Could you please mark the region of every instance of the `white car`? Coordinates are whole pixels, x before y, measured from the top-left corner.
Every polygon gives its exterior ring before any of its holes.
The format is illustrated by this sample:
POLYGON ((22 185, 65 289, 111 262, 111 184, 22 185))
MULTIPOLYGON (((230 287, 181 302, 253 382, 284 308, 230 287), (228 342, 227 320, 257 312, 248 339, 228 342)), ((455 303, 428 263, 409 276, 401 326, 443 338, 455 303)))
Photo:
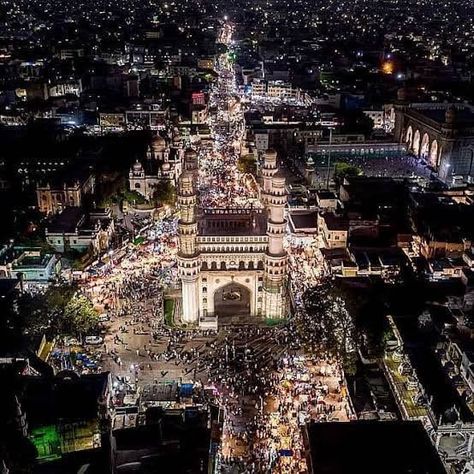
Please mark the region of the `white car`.
POLYGON ((110 316, 106 313, 104 313, 100 315, 98 319, 100 323, 101 322, 106 322, 110 320, 110 316))
POLYGON ((103 342, 103 338, 99 336, 94 335, 90 335, 85 337, 85 342, 86 344, 95 345, 100 344, 103 342))

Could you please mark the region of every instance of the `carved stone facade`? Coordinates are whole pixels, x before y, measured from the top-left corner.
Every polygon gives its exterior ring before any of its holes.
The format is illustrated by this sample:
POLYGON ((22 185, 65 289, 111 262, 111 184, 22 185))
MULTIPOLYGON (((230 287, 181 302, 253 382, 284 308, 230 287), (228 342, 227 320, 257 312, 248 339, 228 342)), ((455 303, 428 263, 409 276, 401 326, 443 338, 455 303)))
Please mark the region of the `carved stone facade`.
POLYGON ((397 140, 401 143, 406 144, 408 150, 417 157, 426 161, 434 170, 442 181, 449 185, 461 184, 467 182, 471 184, 474 180, 474 108, 465 104, 456 104, 452 105, 435 103, 419 103, 409 104, 400 99, 395 109, 396 116, 394 133, 397 140))
POLYGON ((199 209, 197 205, 197 156, 188 153, 185 159, 184 170, 178 181, 178 204, 180 208, 178 265, 182 286, 182 322, 215 328, 219 317, 233 316, 272 318, 285 318, 287 313, 286 281, 287 275, 287 256, 283 243, 286 224, 285 214, 286 198, 285 178, 278 173, 275 151, 267 151, 262 172, 265 180, 263 198, 265 209, 247 208, 243 209, 227 208, 199 209))

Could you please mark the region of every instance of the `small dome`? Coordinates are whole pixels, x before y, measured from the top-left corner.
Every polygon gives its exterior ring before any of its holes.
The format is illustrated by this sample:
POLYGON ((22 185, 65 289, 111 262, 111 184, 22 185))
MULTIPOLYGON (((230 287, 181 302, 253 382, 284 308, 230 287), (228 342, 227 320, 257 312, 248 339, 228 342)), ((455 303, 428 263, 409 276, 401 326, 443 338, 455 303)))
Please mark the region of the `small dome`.
POLYGON ((453 124, 455 122, 456 118, 456 110, 454 106, 452 105, 451 105, 446 109, 445 116, 445 123, 449 124, 453 124))
POLYGON ((153 138, 151 146, 155 152, 162 152, 166 147, 166 142, 164 138, 158 135, 153 138))
POLYGON ((133 167, 133 171, 136 172, 141 172, 143 169, 142 165, 138 160, 134 163, 133 167))
POLYGON ((274 175, 272 179, 273 186, 282 187, 284 187, 286 182, 286 178, 284 174, 281 170, 278 170, 274 175))

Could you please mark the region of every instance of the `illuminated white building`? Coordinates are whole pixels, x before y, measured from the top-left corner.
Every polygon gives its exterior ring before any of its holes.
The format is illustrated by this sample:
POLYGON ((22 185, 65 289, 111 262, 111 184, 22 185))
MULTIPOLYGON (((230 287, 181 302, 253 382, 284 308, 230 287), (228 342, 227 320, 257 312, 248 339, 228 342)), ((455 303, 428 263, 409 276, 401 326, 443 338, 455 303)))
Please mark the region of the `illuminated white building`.
POLYGON ((182 287, 182 323, 198 324, 202 327, 216 327, 219 317, 240 317, 285 318, 287 313, 286 281, 287 275, 287 254, 283 247, 283 243, 286 226, 285 209, 287 198, 284 177, 278 173, 275 152, 268 150, 265 154, 263 170, 264 183, 262 193, 263 209, 246 208, 238 209, 219 208, 207 209, 198 208, 195 173, 197 169, 197 162, 185 156, 184 170, 178 181, 178 204, 180 209, 178 266, 182 287))

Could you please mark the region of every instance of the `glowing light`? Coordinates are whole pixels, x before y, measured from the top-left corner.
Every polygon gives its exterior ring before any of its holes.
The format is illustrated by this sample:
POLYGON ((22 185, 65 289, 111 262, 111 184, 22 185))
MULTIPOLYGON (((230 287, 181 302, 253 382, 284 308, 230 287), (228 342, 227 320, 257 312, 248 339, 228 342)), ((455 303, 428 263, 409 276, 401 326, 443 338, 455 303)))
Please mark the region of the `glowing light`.
POLYGON ((392 61, 385 61, 382 65, 382 70, 384 74, 393 74, 394 70, 394 65, 392 61))

